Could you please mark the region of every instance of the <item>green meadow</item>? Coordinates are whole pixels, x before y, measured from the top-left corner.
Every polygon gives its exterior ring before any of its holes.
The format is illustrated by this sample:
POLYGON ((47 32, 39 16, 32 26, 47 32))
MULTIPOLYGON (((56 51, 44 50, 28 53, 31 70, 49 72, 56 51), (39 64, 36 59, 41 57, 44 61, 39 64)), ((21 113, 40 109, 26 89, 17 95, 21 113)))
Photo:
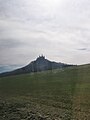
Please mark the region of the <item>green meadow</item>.
POLYGON ((0 120, 90 120, 90 65, 81 65, 83 66, 78 66, 55 70, 42 72, 27 74, 19 75, 4 77, 0 78, 0 120))

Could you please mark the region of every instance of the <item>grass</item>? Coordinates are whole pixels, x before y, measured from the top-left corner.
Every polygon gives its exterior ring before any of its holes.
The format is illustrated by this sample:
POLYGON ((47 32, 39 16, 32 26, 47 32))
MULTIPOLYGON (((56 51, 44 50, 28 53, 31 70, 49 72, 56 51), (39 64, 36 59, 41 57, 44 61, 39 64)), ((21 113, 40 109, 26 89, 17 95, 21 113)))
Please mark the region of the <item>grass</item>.
POLYGON ((89 120, 90 118, 90 65, 85 65, 81 66, 68 68, 66 68, 62 70, 56 70, 32 74, 28 74, 12 76, 0 78, 0 94, 1 104, 2 104, 4 100, 4 108, 3 106, 1 113, 0 111, 1 118, 0 120, 10 120, 11 118, 10 113, 15 119, 16 120, 21 120, 19 119, 29 120, 27 114, 32 112, 35 114, 34 118, 38 120, 40 116, 47 116, 44 118, 42 117, 42 120, 44 119, 48 120, 89 120), (15 108, 13 109, 19 109, 19 112, 21 112, 22 116, 22 118, 18 112, 17 113, 13 112, 8 113, 8 109, 9 109, 11 105, 15 108), (24 114, 26 111, 26 119, 24 114), (35 118, 35 116, 39 116, 39 117, 35 118))

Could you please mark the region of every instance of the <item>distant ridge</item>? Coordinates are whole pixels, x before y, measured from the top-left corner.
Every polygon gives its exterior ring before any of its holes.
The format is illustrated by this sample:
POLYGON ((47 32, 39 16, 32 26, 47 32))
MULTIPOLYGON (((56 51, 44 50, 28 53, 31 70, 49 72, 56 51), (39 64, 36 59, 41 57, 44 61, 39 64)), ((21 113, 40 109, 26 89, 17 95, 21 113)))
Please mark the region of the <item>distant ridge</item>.
POLYGON ((37 58, 35 61, 33 61, 27 65, 21 68, 14 70, 10 72, 1 73, 0 76, 1 77, 13 75, 25 74, 28 73, 37 72, 49 70, 58 69, 67 67, 74 66, 72 65, 63 63, 59 62, 59 63, 51 61, 49 61, 49 60, 45 58, 46 57, 42 55, 38 57, 37 58))

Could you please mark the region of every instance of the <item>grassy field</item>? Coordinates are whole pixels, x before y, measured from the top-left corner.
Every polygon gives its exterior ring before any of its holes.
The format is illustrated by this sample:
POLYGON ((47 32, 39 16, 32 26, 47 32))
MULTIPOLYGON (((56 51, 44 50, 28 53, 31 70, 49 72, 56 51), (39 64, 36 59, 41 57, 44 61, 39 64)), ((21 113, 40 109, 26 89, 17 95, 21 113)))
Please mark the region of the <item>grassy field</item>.
POLYGON ((82 65, 82 66, 67 68, 60 70, 56 70, 32 74, 19 75, 15 76, 6 77, 0 78, 0 120, 90 120, 90 65, 82 65))

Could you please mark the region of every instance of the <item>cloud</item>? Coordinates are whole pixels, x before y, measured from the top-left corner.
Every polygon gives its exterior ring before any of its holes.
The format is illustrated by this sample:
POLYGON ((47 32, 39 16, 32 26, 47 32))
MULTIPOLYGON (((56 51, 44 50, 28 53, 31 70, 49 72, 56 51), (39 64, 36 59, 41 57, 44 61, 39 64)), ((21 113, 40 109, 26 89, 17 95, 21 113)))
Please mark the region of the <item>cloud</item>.
POLYGON ((90 60, 89 54, 90 44, 90 20, 89 16, 90 10, 90 1, 86 0, 79 0, 81 1, 73 0, 61 0, 61 3, 57 0, 54 3, 46 0, 47 1, 35 0, 22 0, 8 0, 10 1, 4 0, 0 0, 0 64, 15 64, 15 62, 18 64, 24 64, 32 60, 37 56, 42 53, 46 55, 48 58, 53 60, 60 61, 68 63, 80 64, 89 62, 90 60), (84 58, 88 56, 88 59, 84 58), (79 62, 77 59, 78 56, 79 62))
POLYGON ((22 44, 17 40, 11 39, 3 39, 1 40, 0 41, 0 49, 13 48, 17 47, 22 44))
POLYGON ((80 48, 76 50, 86 51, 88 49, 86 48, 80 48))

